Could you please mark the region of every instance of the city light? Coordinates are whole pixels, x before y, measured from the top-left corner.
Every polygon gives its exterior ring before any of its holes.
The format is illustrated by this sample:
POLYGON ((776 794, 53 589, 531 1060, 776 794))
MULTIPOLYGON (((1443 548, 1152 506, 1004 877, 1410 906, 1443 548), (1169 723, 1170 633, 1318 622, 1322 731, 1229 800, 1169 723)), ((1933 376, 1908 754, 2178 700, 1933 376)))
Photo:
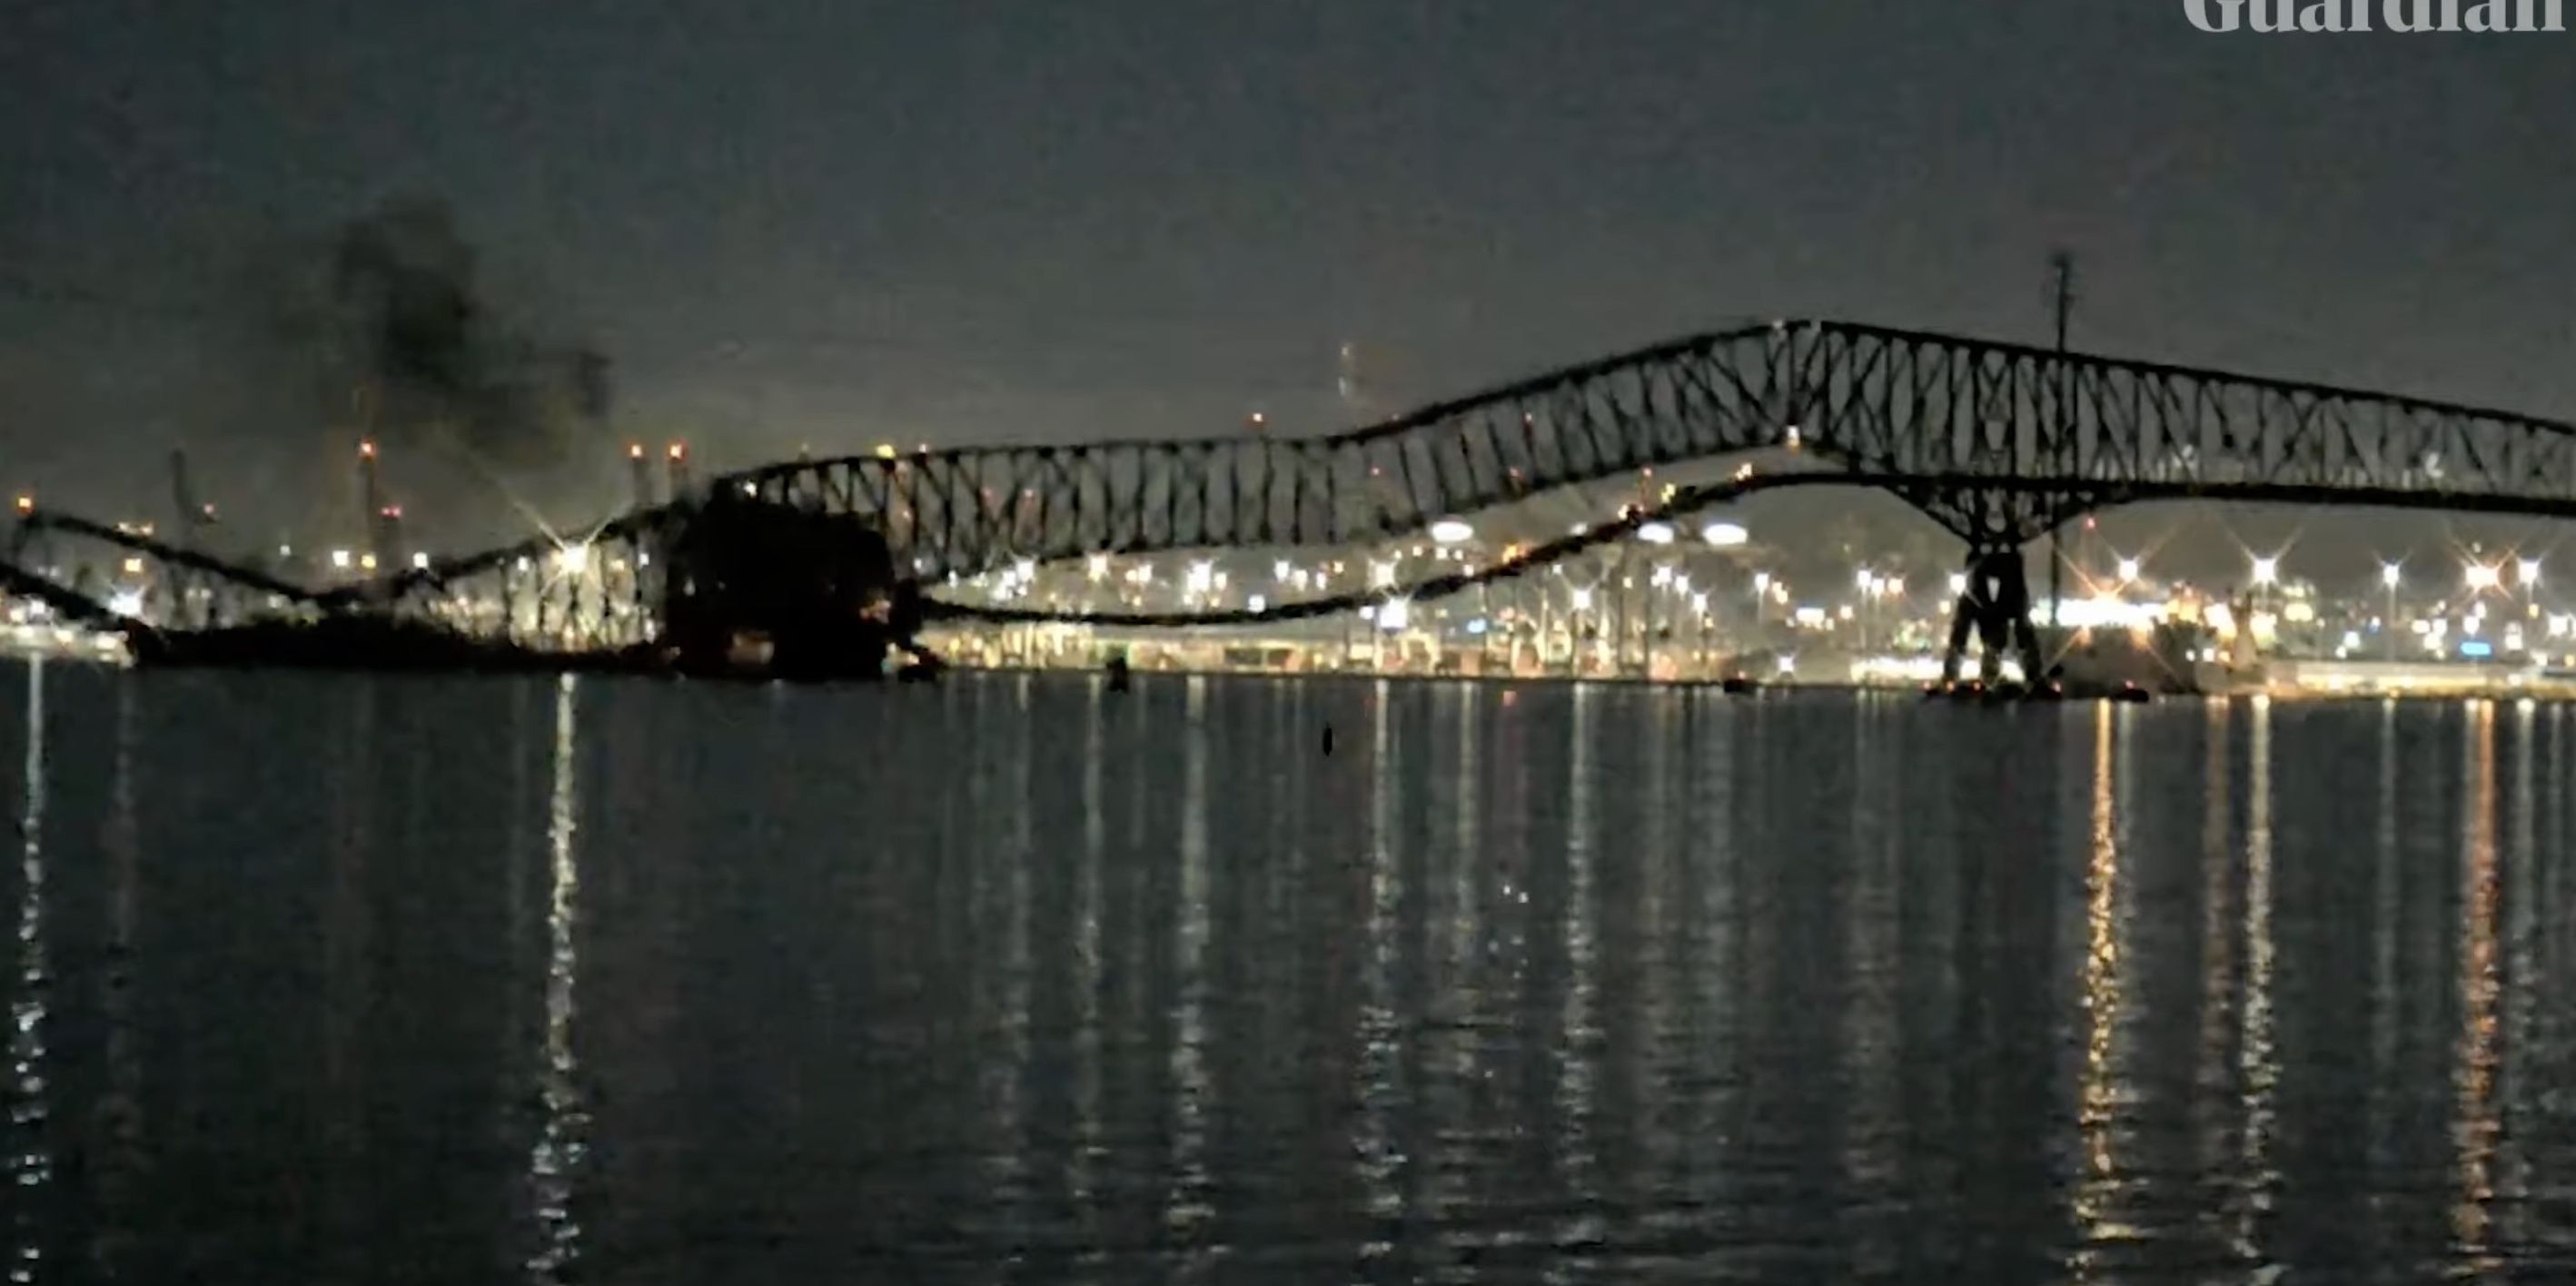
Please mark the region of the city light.
POLYGON ((2392 562, 2383 564, 2381 571, 2381 579, 2384 586, 2392 591, 2399 588, 2402 582, 2402 564, 2392 562))
POLYGON ((2464 567, 2464 583, 2469 590, 2477 592, 2489 591, 2498 588, 2501 582, 2499 567, 2473 562, 2464 567))
POLYGON ((424 552, 415 552, 411 559, 411 564, 414 570, 425 571, 429 569, 431 561, 429 553, 424 552))
POLYGON ((18 512, 23 515, 32 512, 35 502, 32 495, 22 494, 16 498, 16 507, 18 512))
POLYGON ((1876 573, 1865 567, 1856 572, 1855 579, 1855 587, 1865 592, 1873 591, 1878 587, 1879 579, 1876 573))
POLYGON ((1754 591, 1757 597, 1763 596, 1769 593, 1773 583, 1772 574, 1768 572, 1757 572, 1753 579, 1754 591))
POLYGON ((1953 595, 1964 595, 1969 587, 1969 578, 1964 572, 1951 574, 1948 579, 1949 589, 1953 595))
POLYGON ((1095 582, 1105 579, 1110 569, 1110 558, 1106 555, 1092 555, 1088 560, 1088 574, 1090 579, 1095 582))
POLYGON ((2140 578, 2142 570, 2141 560, 2135 558, 2121 558, 2117 566, 2118 578, 2124 584, 2134 582, 2140 578))
POLYGON ((1675 531, 1668 523, 1654 522, 1642 525, 1637 531, 1637 537, 1647 543, 1657 545, 1669 545, 1674 543, 1677 538, 1675 531))
POLYGON ((1284 583, 1291 579, 1294 569, 1292 564, 1286 560, 1275 561, 1273 569, 1274 580, 1284 583))
POLYGON ((2268 586, 2277 584, 2279 577, 2279 561, 2277 557, 2257 556, 2252 563, 2252 582, 2258 586, 2268 586))
POLYGON ((144 602, 143 592, 138 589, 127 589, 116 592, 111 598, 109 605, 111 610, 120 617, 135 618, 142 614, 144 602))
POLYGON ((2524 589, 2536 589, 2540 585, 2542 573, 2542 562, 2537 559, 2521 559, 2517 565, 2518 582, 2524 589))
POLYGON ((1429 534, 1435 542, 1444 545, 1460 544, 1474 539, 1475 531, 1471 524, 1459 519, 1443 519, 1430 525, 1429 534))
POLYGON ((1572 592, 1572 604, 1575 611, 1587 611, 1591 609, 1593 596, 1591 590, 1578 588, 1572 592))
POLYGON ((1213 585, 1213 564, 1206 562, 1199 562, 1191 565, 1188 570, 1185 588, 1188 594, 1206 594, 1213 585))
POLYGON ((359 561, 362 570, 370 572, 376 570, 378 563, 377 557, 373 552, 361 554, 359 561))
POLYGON ((897 456, 897 449, 892 443, 880 443, 875 446, 874 453, 881 460, 894 460, 897 456))
POLYGON ((329 556, 331 564, 336 570, 346 570, 352 565, 353 557, 351 551, 344 549, 333 549, 329 556))
POLYGON ((1409 602, 1401 598, 1390 600, 1379 607, 1376 622, 1380 628, 1390 632, 1404 630, 1409 625, 1409 602))
POLYGON ((1749 531, 1743 525, 1731 522, 1715 522, 1704 527, 1701 533, 1702 538, 1708 545, 1724 548, 1740 547, 1749 543, 1749 531))
POLYGON ((645 451, 641 443, 630 443, 628 453, 630 460, 640 460, 644 458, 645 451))
POLYGON ((1256 594, 1249 597, 1248 602, 1248 607, 1250 611, 1257 614, 1266 611, 1267 603, 1265 596, 1256 594))

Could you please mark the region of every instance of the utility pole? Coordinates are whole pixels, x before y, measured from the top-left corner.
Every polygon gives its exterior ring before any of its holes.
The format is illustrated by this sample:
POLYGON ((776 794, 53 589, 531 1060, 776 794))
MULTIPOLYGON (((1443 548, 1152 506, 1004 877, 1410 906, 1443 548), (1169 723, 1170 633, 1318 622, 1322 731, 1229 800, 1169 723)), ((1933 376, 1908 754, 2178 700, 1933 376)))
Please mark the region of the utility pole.
MULTIPOLYGON (((2074 297, 2075 264, 2070 252, 2060 250, 2051 256, 2054 301, 2055 347, 2060 357, 2055 393, 2057 432, 2060 453, 2064 454, 2072 431, 2067 378, 2069 371, 2064 359, 2069 347, 2069 328, 2074 297)), ((2049 620, 2052 630, 2059 627, 2063 559, 2062 520, 2051 527, 2049 620)))

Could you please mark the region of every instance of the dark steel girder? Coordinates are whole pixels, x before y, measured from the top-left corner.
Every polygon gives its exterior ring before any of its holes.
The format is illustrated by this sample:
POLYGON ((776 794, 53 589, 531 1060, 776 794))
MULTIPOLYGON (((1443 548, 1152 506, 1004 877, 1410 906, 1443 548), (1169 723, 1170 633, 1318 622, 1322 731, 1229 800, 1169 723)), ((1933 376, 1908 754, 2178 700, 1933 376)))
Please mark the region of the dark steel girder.
POLYGON ((1197 548, 1339 546, 1392 537, 1544 492, 1660 466, 1795 444, 1822 470, 1902 495, 1973 545, 2022 543, 2081 511, 2142 499, 2186 496, 2554 514, 2576 503, 2576 427, 2514 413, 2345 389, 1850 323, 1793 321, 1718 331, 1567 369, 1330 437, 1128 441, 801 460, 731 474, 712 483, 776 501, 873 517, 924 579, 979 572, 1008 562, 1197 548))

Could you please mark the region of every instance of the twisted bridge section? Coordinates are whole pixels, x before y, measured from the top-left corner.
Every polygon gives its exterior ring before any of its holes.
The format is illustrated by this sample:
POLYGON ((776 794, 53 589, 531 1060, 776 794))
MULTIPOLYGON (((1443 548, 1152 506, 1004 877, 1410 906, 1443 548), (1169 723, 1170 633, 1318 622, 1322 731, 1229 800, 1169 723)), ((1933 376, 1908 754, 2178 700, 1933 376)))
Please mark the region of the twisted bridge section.
POLYGON ((1897 493, 1981 552, 2015 549, 2079 513, 2144 500, 2192 497, 2576 515, 2576 426, 2507 412, 2376 393, 1852 323, 1785 320, 1704 334, 1563 370, 1333 436, 1299 439, 1254 437, 991 448, 794 461, 727 475, 713 484, 768 501, 870 518, 923 579, 972 574, 1014 561, 1219 547, 1340 546, 1396 536, 1542 493, 1663 466, 1775 448, 1799 452, 1803 471, 1897 493))

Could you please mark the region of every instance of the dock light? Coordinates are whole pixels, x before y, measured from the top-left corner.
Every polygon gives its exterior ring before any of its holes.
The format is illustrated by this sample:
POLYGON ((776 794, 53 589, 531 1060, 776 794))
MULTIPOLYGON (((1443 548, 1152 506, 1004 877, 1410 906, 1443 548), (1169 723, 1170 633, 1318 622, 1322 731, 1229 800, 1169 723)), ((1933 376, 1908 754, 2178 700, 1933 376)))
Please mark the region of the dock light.
POLYGON ((2279 559, 2275 557, 2255 557, 2252 563, 2252 582, 2258 586, 2269 586, 2277 583, 2279 576, 2279 559))
POLYGON ((569 574, 581 574, 589 568, 591 551, 587 543, 577 543, 563 545, 556 553, 556 560, 559 568, 569 574))
POLYGON ((347 570, 353 563, 353 554, 348 549, 335 549, 330 552, 330 563, 336 570, 347 570))
POLYGON ((1701 536, 1704 542, 1714 547, 1727 548, 1741 547, 1749 543, 1749 530, 1741 524, 1732 522, 1713 522, 1702 529, 1701 536))
POLYGON ((1661 545, 1672 545, 1678 537, 1670 524, 1662 522, 1652 522, 1642 525, 1637 531, 1637 537, 1648 544, 1661 545))
POLYGON ((1456 519, 1443 519, 1429 526, 1429 534, 1435 542, 1444 545, 1457 545, 1474 539, 1475 533, 1473 526, 1465 521, 1456 519))

